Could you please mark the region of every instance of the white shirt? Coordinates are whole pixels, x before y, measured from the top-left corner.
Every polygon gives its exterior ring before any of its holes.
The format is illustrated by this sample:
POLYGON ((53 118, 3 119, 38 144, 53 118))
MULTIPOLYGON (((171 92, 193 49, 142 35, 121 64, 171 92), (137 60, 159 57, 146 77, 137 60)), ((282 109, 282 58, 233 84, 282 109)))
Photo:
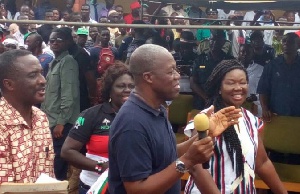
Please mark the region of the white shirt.
POLYGON ((227 18, 231 15, 234 15, 234 10, 229 10, 231 11, 227 14, 225 13, 223 9, 217 9, 218 13, 218 19, 229 19, 227 18))
MULTIPOLYGON (((231 40, 230 40, 232 43, 232 54, 236 59, 239 55, 239 51, 240 43, 239 44, 238 39, 240 36, 240 30, 230 30, 228 34, 232 34, 231 40)), ((241 31, 244 38, 246 41, 246 32, 247 31, 243 30, 241 31)), ((234 24, 231 24, 231 26, 234 26, 234 24)), ((245 43, 246 42, 242 43, 245 44, 245 43)))
POLYGON ((19 31, 18 31, 12 35, 15 37, 19 44, 19 47, 22 46, 26 45, 24 43, 24 34, 23 34, 19 31))
POLYGON ((262 110, 261 105, 259 100, 259 96, 257 93, 257 89, 260 78, 262 74, 263 70, 264 67, 258 64, 253 62, 254 63, 249 64, 249 65, 246 70, 248 75, 249 80, 248 87, 248 96, 249 98, 250 94, 257 94, 257 96, 258 100, 254 102, 255 106, 256 104, 258 108, 258 115, 256 116, 261 117, 262 115, 262 110))

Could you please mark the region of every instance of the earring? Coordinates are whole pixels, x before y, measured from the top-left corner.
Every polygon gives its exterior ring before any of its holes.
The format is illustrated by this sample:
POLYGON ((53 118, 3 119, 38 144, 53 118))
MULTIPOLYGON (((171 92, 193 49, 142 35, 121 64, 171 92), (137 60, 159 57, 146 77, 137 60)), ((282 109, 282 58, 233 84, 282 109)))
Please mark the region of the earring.
POLYGON ((221 91, 219 91, 219 94, 221 94, 221 91))
POLYGON ((111 98, 109 98, 109 102, 111 102, 111 98))

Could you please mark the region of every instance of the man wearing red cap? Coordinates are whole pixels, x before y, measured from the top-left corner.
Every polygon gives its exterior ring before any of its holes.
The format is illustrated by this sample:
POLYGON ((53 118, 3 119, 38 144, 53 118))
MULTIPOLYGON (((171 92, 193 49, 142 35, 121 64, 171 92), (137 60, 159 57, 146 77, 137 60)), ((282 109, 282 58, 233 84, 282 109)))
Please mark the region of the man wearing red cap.
POLYGON ((137 1, 132 3, 131 3, 130 7, 131 11, 131 14, 126 15, 124 18, 125 23, 128 24, 133 24, 131 23, 135 20, 139 20, 140 18, 140 10, 141 6, 139 2, 137 1))

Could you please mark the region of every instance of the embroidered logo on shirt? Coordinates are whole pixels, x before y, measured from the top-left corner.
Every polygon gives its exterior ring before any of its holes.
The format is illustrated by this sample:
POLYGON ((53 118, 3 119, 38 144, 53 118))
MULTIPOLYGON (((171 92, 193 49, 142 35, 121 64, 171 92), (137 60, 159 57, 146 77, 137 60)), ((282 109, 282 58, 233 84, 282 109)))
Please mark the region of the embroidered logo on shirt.
POLYGON ((81 117, 79 117, 76 122, 74 126, 74 128, 78 129, 78 127, 83 126, 85 121, 85 118, 81 117))
POLYGON ((100 129, 105 130, 109 130, 110 129, 110 125, 107 125, 111 123, 111 121, 105 118, 102 122, 102 123, 106 125, 102 125, 100 128, 100 129))

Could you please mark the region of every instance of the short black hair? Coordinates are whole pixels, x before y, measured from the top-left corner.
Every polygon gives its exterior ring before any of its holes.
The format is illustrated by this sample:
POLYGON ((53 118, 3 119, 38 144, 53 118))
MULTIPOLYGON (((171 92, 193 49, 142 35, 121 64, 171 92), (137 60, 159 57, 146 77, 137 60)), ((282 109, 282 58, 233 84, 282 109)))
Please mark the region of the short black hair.
POLYGON ((25 38, 25 42, 26 40, 29 36, 31 36, 35 37, 35 41, 38 41, 39 42, 39 46, 42 46, 43 40, 42 36, 36 32, 32 32, 25 38))
POLYGON ((16 76, 15 77, 16 62, 18 58, 32 54, 30 51, 18 49, 13 50, 7 51, 0 55, 0 87, 3 93, 3 88, 4 88, 3 84, 3 80, 9 78, 15 78, 16 76))
POLYGON ((62 35, 65 40, 69 40, 73 39, 72 34, 72 29, 68 27, 60 27, 62 28, 57 28, 51 31, 53 32, 60 33, 58 34, 62 35))
POLYGON ((250 40, 252 40, 256 38, 262 38, 263 40, 264 36, 263 32, 259 30, 256 30, 252 32, 250 36, 250 40))

